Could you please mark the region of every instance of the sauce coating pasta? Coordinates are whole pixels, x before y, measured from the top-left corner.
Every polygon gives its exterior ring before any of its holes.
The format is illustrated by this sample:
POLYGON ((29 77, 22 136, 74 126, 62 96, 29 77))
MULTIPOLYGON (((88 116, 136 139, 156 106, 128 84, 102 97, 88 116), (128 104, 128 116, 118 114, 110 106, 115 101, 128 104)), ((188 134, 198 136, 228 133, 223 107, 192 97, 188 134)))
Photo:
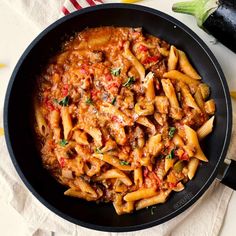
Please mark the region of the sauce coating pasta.
POLYGON ((64 195, 85 199, 86 201, 112 202, 117 214, 124 214, 156 204, 165 202, 171 191, 183 191, 185 183, 193 178, 201 161, 208 161, 201 148, 199 141, 206 137, 212 131, 215 111, 215 104, 213 99, 209 99, 210 91, 209 86, 202 81, 200 76, 190 63, 187 56, 184 52, 156 37, 143 33, 141 28, 108 27, 86 29, 64 43, 62 50, 55 56, 51 60, 38 78, 38 86, 34 101, 35 117, 35 130, 40 149, 43 164, 58 181, 69 188, 64 195))

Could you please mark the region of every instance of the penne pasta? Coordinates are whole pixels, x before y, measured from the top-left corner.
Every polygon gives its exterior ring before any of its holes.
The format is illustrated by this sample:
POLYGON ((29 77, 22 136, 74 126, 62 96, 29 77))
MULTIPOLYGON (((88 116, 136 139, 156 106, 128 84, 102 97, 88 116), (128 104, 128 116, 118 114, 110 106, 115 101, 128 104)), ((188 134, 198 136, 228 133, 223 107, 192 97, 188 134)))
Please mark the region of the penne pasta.
POLYGON ((35 112, 35 117, 38 129, 41 135, 45 137, 48 133, 48 127, 46 122, 40 110, 40 109, 36 103, 35 104, 35 108, 34 106, 35 112))
POLYGON ((213 129, 213 125, 215 116, 213 116, 208 120, 197 130, 197 134, 199 139, 200 140, 204 139, 207 135, 211 133, 213 129))
POLYGON ((202 84, 199 84, 199 89, 201 93, 202 97, 204 100, 204 101, 209 97, 210 93, 210 89, 208 85, 204 83, 200 83, 202 84))
POLYGON ((54 128, 53 133, 53 139, 57 142, 59 142, 61 139, 61 128, 54 128))
POLYGON ((150 137, 148 141, 146 146, 147 152, 153 156, 157 156, 159 154, 163 147, 163 143, 161 141, 162 137, 161 134, 157 134, 157 135, 150 137))
POLYGON ((87 138, 87 137, 86 133, 77 129, 78 130, 74 130, 73 135, 73 139, 75 139, 75 141, 79 144, 85 145, 89 145, 87 138))
POLYGON ((143 183, 143 181, 142 168, 140 167, 134 170, 134 182, 136 186, 141 187, 143 183))
POLYGON ((168 79, 162 79, 161 81, 163 88, 164 91, 166 96, 168 99, 172 108, 174 108, 179 107, 179 103, 177 98, 176 95, 175 90, 170 80, 168 79))
POLYGON ((191 158, 188 164, 188 174, 187 174, 189 179, 191 180, 194 177, 199 164, 199 159, 192 157, 194 158, 191 158))
POLYGON ((134 168, 129 165, 124 165, 123 166, 122 161, 121 161, 117 158, 107 154, 93 154, 94 157, 99 159, 110 164, 111 165, 119 169, 120 170, 126 171, 130 171, 134 168))
POLYGON ((196 156, 196 158, 205 162, 208 162, 208 160, 204 154, 199 144, 197 133, 192 129, 189 126, 185 125, 184 126, 185 132, 187 140, 187 144, 195 148, 196 150, 196 151, 194 155, 195 158, 196 156))
POLYGON ((95 181, 100 181, 106 179, 117 178, 121 179, 119 178, 123 178, 127 177, 123 172, 118 169, 111 169, 107 171, 101 175, 94 178, 95 181))
POLYGON ((97 199, 97 197, 94 198, 94 197, 87 193, 76 189, 71 188, 64 192, 64 195, 72 197, 81 198, 86 200, 87 201, 96 201, 97 199))
POLYGON ((49 115, 49 123, 52 128, 59 128, 60 116, 60 112, 57 110, 53 110, 49 115))
POLYGON ((184 100, 187 106, 188 106, 194 109, 198 112, 200 113, 201 111, 191 94, 187 85, 182 82, 179 82, 179 85, 181 89, 182 94, 184 98, 184 100))
POLYGON ((172 168, 174 164, 174 159, 171 159, 166 157, 165 160, 165 172, 169 172, 167 171, 172 168))
POLYGON ((177 66, 179 55, 178 50, 172 45, 171 44, 170 51, 168 59, 168 71, 175 70, 177 66))
POLYGON ((155 94, 154 83, 153 79, 154 81, 154 74, 153 72, 149 72, 146 76, 143 83, 145 88, 145 94, 147 101, 153 101, 155 98, 155 94))
POLYGON ((193 67, 190 63, 186 55, 183 51, 179 50, 178 49, 179 59, 179 63, 181 71, 182 71, 187 75, 194 79, 199 80, 201 80, 201 78, 193 67))
POLYGON ((81 178, 76 179, 76 181, 74 183, 80 188, 82 192, 88 193, 92 198, 96 198, 97 197, 97 193, 96 192, 84 179, 80 177, 81 178))
POLYGON ((164 73, 163 77, 166 78, 172 79, 186 83, 188 85, 189 85, 191 91, 196 92, 197 88, 197 87, 200 83, 199 81, 192 78, 187 75, 184 74, 176 70, 174 70, 164 73))
POLYGON ((136 210, 138 210, 157 204, 164 203, 169 195, 171 191, 172 190, 165 190, 167 191, 162 191, 156 194, 157 195, 149 198, 143 199, 137 202, 135 206, 136 210))
POLYGON ((208 100, 206 103, 205 101, 205 106, 204 107, 207 114, 212 115, 215 113, 215 103, 213 99, 208 100))
POLYGON ((183 147, 184 145, 183 139, 179 136, 181 135, 175 134, 174 135, 172 139, 173 143, 178 147, 183 147))
POLYGON ((170 80, 168 79, 162 79, 161 81, 164 92, 170 103, 171 108, 170 109, 170 116, 175 119, 179 119, 178 120, 182 118, 182 112, 180 107, 179 104, 174 87, 170 80))
POLYGON ((203 99, 201 91, 199 87, 198 88, 195 94, 194 93, 194 98, 198 106, 201 110, 201 111, 205 113, 205 106, 204 108, 205 104, 204 99, 203 99))
POLYGON ((153 123, 149 120, 148 119, 148 118, 142 116, 140 117, 136 120, 137 123, 142 125, 150 129, 152 134, 154 135, 156 133, 156 129, 153 123))
POLYGON ((122 200, 122 196, 119 194, 117 194, 114 201, 113 205, 115 209, 117 214, 119 215, 132 212, 134 209, 134 202, 127 202, 123 203, 122 200))
POLYGON ((96 146, 99 147, 103 146, 102 145, 102 135, 101 131, 97 128, 93 127, 89 126, 91 127, 84 127, 80 129, 82 129, 92 137, 94 141, 96 146))
POLYGON ((155 103, 156 109, 157 109, 159 113, 166 114, 168 114, 169 110, 169 102, 168 97, 164 96, 156 96, 155 99, 155 103))
POLYGON ((129 48, 130 44, 129 40, 128 42, 127 40, 124 44, 124 49, 123 56, 131 62, 134 66, 138 72, 140 76, 141 81, 143 81, 145 77, 145 70, 143 66, 138 60, 132 53, 129 48))
POLYGON ((134 109, 135 109, 135 113, 140 116, 144 116, 151 115, 154 113, 154 107, 152 103, 151 102, 143 101, 138 101, 140 102, 136 103, 134 109))
POLYGON ((123 126, 122 126, 118 123, 113 123, 109 125, 111 132, 114 137, 116 142, 120 145, 124 145, 127 140, 127 137, 123 126))
POLYGON ((148 198, 153 196, 157 194, 155 189, 141 189, 130 193, 128 193, 124 196, 124 200, 128 202, 131 201, 136 201, 144 198, 148 198))
POLYGON ((70 116, 68 107, 62 107, 61 112, 62 123, 63 127, 64 137, 66 140, 70 138, 72 127, 72 123, 71 116, 70 116))

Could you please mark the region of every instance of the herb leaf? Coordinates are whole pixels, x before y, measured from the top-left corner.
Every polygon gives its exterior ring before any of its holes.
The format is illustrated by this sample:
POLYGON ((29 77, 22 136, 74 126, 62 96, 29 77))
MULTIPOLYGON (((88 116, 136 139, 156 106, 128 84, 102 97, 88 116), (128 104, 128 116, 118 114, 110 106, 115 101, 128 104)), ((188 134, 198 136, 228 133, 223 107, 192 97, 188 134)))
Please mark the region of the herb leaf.
POLYGON ((102 154, 103 154, 100 148, 98 147, 95 149, 95 153, 102 154))
POLYGON ((58 104, 59 103, 58 99, 53 99, 53 102, 58 104))
POLYGON ((86 103, 86 104, 91 105, 93 105, 93 102, 91 98, 87 98, 86 103))
POLYGON ((116 97, 114 97, 111 102, 112 105, 114 105, 116 101, 116 97))
POLYGON ((128 80, 121 86, 125 87, 129 87, 130 85, 135 83, 135 78, 133 77, 128 77, 128 80))
POLYGON ((166 158, 171 159, 175 158, 174 157, 174 153, 175 149, 172 149, 169 155, 166 156, 166 158))
MULTIPOLYGON (((58 102, 59 105, 64 106, 68 106, 69 104, 69 96, 64 97, 61 101, 58 102)), ((56 98, 54 101, 56 102, 56 98)))
POLYGON ((175 134, 176 128, 174 127, 170 127, 169 130, 169 137, 172 138, 173 138, 174 134, 175 134))
POLYGON ((124 166, 125 165, 129 165, 130 163, 126 161, 120 161, 120 164, 124 166))
POLYGON ((121 68, 114 68, 116 69, 111 69, 111 74, 115 76, 119 76, 120 74, 121 68))
POLYGON ((59 142, 60 146, 65 147, 68 143, 68 141, 64 139, 63 139, 59 142))

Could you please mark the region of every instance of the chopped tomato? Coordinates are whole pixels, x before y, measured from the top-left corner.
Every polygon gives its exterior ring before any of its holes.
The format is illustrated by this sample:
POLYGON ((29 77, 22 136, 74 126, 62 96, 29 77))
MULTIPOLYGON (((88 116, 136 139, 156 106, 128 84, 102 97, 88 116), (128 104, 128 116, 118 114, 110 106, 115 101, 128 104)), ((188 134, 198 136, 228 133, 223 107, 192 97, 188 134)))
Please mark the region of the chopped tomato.
POLYGON ((89 73, 85 68, 81 68, 80 71, 81 74, 88 75, 89 73))
POLYGON ((112 121, 120 123, 120 119, 116 116, 112 116, 111 119, 112 121))
POLYGON ((67 84, 65 84, 62 89, 61 91, 63 96, 64 96, 64 97, 68 95, 68 91, 69 85, 67 84))
POLYGON ((150 56, 152 57, 147 57, 144 62, 144 64, 148 64, 151 63, 156 62, 160 59, 159 58, 158 56, 150 56))
POLYGON ((169 187, 170 189, 171 187, 171 189, 176 187, 178 183, 168 183, 169 187))
POLYGON ((142 51, 146 52, 148 49, 147 47, 141 44, 139 47, 139 50, 142 51))
POLYGON ((91 96, 92 100, 95 100, 99 94, 101 92, 99 91, 94 89, 92 90, 91 91, 91 96))
POLYGON ((107 87, 108 90, 110 90, 110 89, 115 87, 119 87, 119 83, 117 82, 111 82, 113 83, 109 83, 107 87))
POLYGON ((55 110, 55 108, 52 103, 52 102, 48 100, 47 99, 45 103, 47 108, 47 109, 51 111, 55 110))
POLYGON ((59 163, 62 169, 63 167, 64 169, 66 162, 66 158, 62 157, 60 157, 59 162, 59 163))
POLYGON ((110 74, 106 74, 108 75, 105 75, 106 80, 108 81, 112 81, 113 79, 112 75, 110 74))
POLYGON ((189 156, 187 153, 188 152, 184 152, 182 156, 179 157, 180 160, 189 160, 190 157, 189 156))

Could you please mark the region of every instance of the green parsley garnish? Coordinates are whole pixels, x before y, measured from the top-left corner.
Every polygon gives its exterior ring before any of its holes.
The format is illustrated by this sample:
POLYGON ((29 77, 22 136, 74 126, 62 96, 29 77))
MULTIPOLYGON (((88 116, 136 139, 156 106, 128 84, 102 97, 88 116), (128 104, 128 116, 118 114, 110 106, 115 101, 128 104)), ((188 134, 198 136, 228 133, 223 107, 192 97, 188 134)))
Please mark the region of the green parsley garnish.
POLYGON ((95 149, 95 153, 102 154, 101 148, 96 147, 98 148, 95 149))
POLYGON ((166 158, 171 159, 175 158, 174 157, 174 153, 175 149, 172 149, 169 155, 168 154, 166 158))
POLYGON ((59 142, 60 146, 65 147, 68 143, 68 141, 64 139, 63 139, 59 142))
POLYGON ((119 76, 120 74, 121 68, 114 68, 116 69, 111 69, 111 74, 115 76, 119 76))
POLYGON ((89 98, 86 100, 86 104, 91 105, 93 105, 93 102, 91 98, 89 98))
POLYGON ((114 97, 111 102, 112 105, 114 105, 116 101, 116 97, 114 97))
POLYGON ((64 97, 61 101, 58 102, 55 98, 54 101, 57 102, 59 105, 64 106, 68 106, 69 104, 69 96, 64 97))
POLYGON ((130 85, 135 83, 135 78, 133 77, 128 77, 128 80, 121 86, 125 87, 129 87, 130 85))
POLYGON ((130 163, 126 161, 120 161, 120 164, 124 166, 125 165, 129 165, 130 163))
POLYGON ((172 138, 173 138, 174 134, 175 134, 176 128, 174 127, 170 127, 169 130, 169 137, 172 138))
POLYGON ((151 209, 151 215, 154 215, 154 211, 156 207, 157 206, 152 206, 151 209))

